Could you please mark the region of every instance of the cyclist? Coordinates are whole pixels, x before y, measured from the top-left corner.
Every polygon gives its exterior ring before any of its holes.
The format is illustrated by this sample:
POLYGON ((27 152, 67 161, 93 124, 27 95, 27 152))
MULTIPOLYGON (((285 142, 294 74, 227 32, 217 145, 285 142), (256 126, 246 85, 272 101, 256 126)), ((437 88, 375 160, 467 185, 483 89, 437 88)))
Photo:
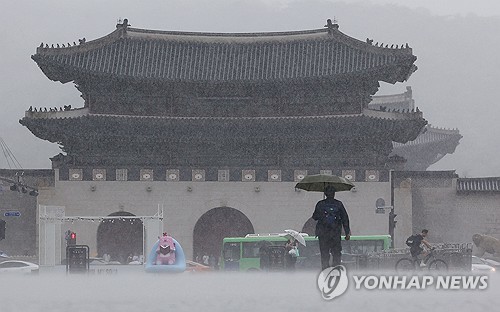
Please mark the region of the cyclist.
POLYGON ((432 246, 428 243, 426 239, 425 239, 428 234, 429 231, 426 229, 424 229, 418 234, 413 235, 406 241, 411 240, 412 242, 410 248, 410 252, 412 257, 414 261, 417 261, 419 255, 422 255, 422 260, 420 263, 421 268, 426 266, 425 259, 425 258, 429 253, 432 248, 432 246))

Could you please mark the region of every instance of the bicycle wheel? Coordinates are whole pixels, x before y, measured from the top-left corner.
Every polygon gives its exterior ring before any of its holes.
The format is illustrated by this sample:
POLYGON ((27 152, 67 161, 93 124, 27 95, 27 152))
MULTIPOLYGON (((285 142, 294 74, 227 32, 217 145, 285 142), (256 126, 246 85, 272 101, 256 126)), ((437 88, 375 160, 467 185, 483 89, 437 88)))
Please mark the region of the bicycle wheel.
POLYGON ((415 268, 413 260, 409 258, 403 258, 399 260, 398 260, 395 265, 396 271, 402 272, 407 271, 411 271, 415 268))
POLYGON ((431 271, 446 271, 448 270, 448 266, 446 262, 442 260, 438 259, 435 259, 437 260, 433 260, 428 266, 428 269, 431 271))

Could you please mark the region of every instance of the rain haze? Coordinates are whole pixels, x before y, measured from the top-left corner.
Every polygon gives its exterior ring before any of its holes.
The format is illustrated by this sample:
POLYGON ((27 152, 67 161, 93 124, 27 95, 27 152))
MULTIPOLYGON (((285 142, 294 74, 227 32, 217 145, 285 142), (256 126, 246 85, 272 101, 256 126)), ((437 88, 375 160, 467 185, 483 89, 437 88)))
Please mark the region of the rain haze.
MULTIPOLYGON (((71 42, 83 37, 90 41, 110 32, 119 18, 128 18, 133 27, 148 29, 211 32, 255 32, 296 30, 322 28, 327 18, 337 18, 342 32, 358 39, 371 38, 378 42, 399 44, 409 43, 418 58, 416 62, 418 69, 407 82, 388 85, 383 83, 377 95, 403 93, 406 86, 411 86, 416 105, 424 113, 424 117, 432 126, 450 129, 458 128, 463 137, 455 152, 431 166, 428 170, 455 170, 462 177, 500 176, 500 162, 496 161, 499 151, 497 134, 499 130, 497 118, 500 112, 497 96, 500 62, 496 54, 500 46, 500 38, 496 31, 500 26, 500 4, 495 1, 363 1, 338 2, 334 1, 150 1, 146 3, 130 1, 87 1, 83 3, 75 1, 18 1, 10 3, 0 14, 3 24, 1 29, 2 45, 1 72, 0 135, 24 168, 50 168, 49 158, 61 152, 58 145, 37 138, 17 122, 29 107, 60 107, 67 105, 82 107, 83 101, 72 83, 63 84, 48 80, 30 57, 41 42, 62 43, 71 42)), ((1 156, 0 168, 8 168, 11 164, 1 156)))
MULTIPOLYGON (((18 0, 4 3, 0 12, 2 48, 0 60, 0 136, 24 169, 40 169, 52 167, 49 158, 61 152, 58 145, 38 138, 18 122, 29 107, 83 107, 83 100, 72 82, 63 84, 49 80, 30 57, 41 43, 71 43, 84 36, 88 41, 100 38, 114 30, 118 19, 127 18, 132 27, 146 29, 203 32, 253 32, 286 31, 323 28, 327 19, 336 19, 343 33, 363 41, 368 37, 377 42, 411 45, 418 69, 406 82, 393 85, 382 83, 377 95, 402 94, 411 85, 414 101, 428 123, 436 127, 459 130, 463 137, 455 152, 431 166, 428 170, 455 170, 460 177, 500 177, 500 163, 497 159, 500 149, 498 142, 500 106, 496 97, 500 80, 498 52, 500 48, 500 2, 492 0, 466 1, 388 1, 281 0, 143 1, 57 1, 53 0, 35 1, 18 0)), ((37 276, 0 276, 0 304, 2 312, 27 311, 279 311, 332 311, 338 309, 352 311, 405 311, 440 310, 475 311, 480 307, 486 311, 495 310, 499 307, 500 273, 491 274, 485 290, 381 290, 355 290, 352 284, 345 294, 332 301, 323 300, 317 286, 317 272, 271 273, 185 273, 174 275, 145 274, 140 267, 122 266, 117 270, 88 276, 66 275, 64 266, 43 269, 37 276)), ((0 168, 12 168, 11 158, 1 155, 0 168)))
POLYGON ((385 311, 389 312, 430 310, 435 311, 477 311, 478 307, 485 311, 495 311, 498 304, 499 276, 491 276, 488 290, 467 290, 469 291, 428 289, 422 290, 355 290, 353 285, 341 296, 330 301, 323 300, 316 286, 316 273, 276 274, 269 275, 244 273, 197 275, 156 276, 118 273, 110 276, 63 276, 49 275, 35 280, 31 277, 1 279, 11 286, 1 285, 2 311, 11 312, 52 311, 56 312, 77 311, 156 311, 261 311, 385 311))

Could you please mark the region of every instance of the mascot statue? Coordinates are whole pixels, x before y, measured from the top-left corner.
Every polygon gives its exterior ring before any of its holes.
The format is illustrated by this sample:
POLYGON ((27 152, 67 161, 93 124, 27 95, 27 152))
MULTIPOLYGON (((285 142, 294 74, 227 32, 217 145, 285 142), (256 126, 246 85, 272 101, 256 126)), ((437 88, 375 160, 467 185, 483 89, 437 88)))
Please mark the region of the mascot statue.
POLYGON ((159 242, 158 247, 156 250, 156 265, 173 265, 175 262, 175 253, 176 247, 172 237, 166 233, 163 233, 163 237, 159 237, 159 242))
POLYGON ((486 253, 491 254, 491 256, 486 257, 496 261, 500 261, 500 240, 496 238, 490 236, 479 234, 474 234, 472 238, 473 242, 476 247, 475 256, 482 257, 486 253))

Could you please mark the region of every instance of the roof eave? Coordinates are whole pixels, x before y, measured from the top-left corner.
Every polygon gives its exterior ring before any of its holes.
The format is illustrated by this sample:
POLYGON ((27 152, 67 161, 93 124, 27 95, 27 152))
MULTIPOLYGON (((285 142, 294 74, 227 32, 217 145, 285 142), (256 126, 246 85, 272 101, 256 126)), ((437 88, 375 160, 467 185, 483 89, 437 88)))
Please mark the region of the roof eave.
POLYGON ((74 80, 72 73, 66 71, 63 65, 55 64, 51 62, 47 62, 41 55, 37 54, 30 56, 37 64, 42 71, 50 80, 54 81, 58 81, 64 84, 74 80))

